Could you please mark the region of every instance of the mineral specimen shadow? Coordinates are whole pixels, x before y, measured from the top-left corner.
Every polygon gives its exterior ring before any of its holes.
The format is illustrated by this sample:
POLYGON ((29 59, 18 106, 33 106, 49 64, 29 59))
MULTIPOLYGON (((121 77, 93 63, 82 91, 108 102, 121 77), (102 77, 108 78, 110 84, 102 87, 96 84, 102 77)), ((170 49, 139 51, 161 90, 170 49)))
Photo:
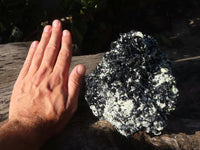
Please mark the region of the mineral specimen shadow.
POLYGON ((200 58, 195 57, 191 57, 191 59, 185 59, 177 60, 172 63, 172 70, 177 82, 177 88, 178 86, 180 96, 179 96, 176 110, 169 116, 169 119, 168 124, 164 132, 169 133, 183 133, 191 135, 195 134, 195 132, 200 130, 200 84, 200 58))

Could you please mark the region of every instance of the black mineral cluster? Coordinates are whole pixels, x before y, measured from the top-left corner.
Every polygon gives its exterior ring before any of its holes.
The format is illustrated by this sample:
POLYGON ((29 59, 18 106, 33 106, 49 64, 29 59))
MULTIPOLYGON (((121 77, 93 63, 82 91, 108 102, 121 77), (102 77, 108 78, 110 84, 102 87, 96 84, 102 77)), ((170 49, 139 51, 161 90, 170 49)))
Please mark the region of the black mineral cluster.
POLYGON ((112 42, 110 51, 105 53, 105 55, 94 71, 85 77, 86 91, 85 98, 94 115, 101 119, 109 121, 122 135, 129 136, 138 131, 142 130, 155 135, 160 135, 167 122, 167 116, 171 111, 175 109, 176 100, 178 95, 178 91, 176 87, 175 79, 172 75, 169 61, 164 56, 159 49, 156 40, 150 36, 134 31, 127 32, 129 33, 120 34, 120 38, 116 41, 112 42))

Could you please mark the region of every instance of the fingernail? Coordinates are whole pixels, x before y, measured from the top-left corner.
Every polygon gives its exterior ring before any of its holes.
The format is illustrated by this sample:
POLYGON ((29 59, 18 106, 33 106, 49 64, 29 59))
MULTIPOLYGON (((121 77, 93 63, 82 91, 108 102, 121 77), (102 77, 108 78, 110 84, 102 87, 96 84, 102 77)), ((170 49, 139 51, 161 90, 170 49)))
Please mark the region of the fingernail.
POLYGON ((44 32, 50 32, 51 28, 50 26, 46 26, 44 29, 44 32))
POLYGON ((69 35, 69 31, 68 30, 64 30, 63 32, 63 36, 68 36, 69 35))
POLYGON ((58 20, 54 20, 53 22, 53 26, 56 27, 58 27, 60 23, 58 20))
POLYGON ((31 47, 36 47, 37 45, 37 41, 33 41, 35 42, 32 42, 31 47))
POLYGON ((79 67, 78 65, 77 72, 79 75, 84 75, 85 73, 85 66, 80 65, 79 67))

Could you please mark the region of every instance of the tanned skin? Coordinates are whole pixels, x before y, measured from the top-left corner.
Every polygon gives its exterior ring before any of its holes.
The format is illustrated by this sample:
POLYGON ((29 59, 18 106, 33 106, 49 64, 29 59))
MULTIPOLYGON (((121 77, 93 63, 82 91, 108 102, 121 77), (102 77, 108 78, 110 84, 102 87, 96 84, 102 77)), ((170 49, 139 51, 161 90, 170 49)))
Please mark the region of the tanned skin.
POLYGON ((72 52, 72 40, 70 32, 67 30, 62 31, 62 26, 60 20, 55 20, 51 25, 47 25, 44 29, 40 42, 34 41, 30 47, 29 52, 13 89, 10 104, 8 121, 0 127, 0 149, 3 150, 37 150, 51 137, 60 132, 67 124, 77 109, 78 99, 81 82, 86 70, 83 65, 78 65, 74 68, 69 76, 68 76, 72 52))

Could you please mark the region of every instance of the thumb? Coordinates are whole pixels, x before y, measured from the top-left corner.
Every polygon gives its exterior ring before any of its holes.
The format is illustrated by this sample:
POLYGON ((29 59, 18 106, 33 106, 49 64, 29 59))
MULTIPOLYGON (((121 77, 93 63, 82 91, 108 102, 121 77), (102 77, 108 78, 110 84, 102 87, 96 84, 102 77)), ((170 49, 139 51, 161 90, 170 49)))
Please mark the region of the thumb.
POLYGON ((68 84, 68 98, 66 106, 66 109, 70 109, 73 114, 76 110, 78 105, 78 99, 81 85, 83 78, 83 77, 85 74, 86 69, 84 65, 77 65, 72 71, 69 77, 68 84))

